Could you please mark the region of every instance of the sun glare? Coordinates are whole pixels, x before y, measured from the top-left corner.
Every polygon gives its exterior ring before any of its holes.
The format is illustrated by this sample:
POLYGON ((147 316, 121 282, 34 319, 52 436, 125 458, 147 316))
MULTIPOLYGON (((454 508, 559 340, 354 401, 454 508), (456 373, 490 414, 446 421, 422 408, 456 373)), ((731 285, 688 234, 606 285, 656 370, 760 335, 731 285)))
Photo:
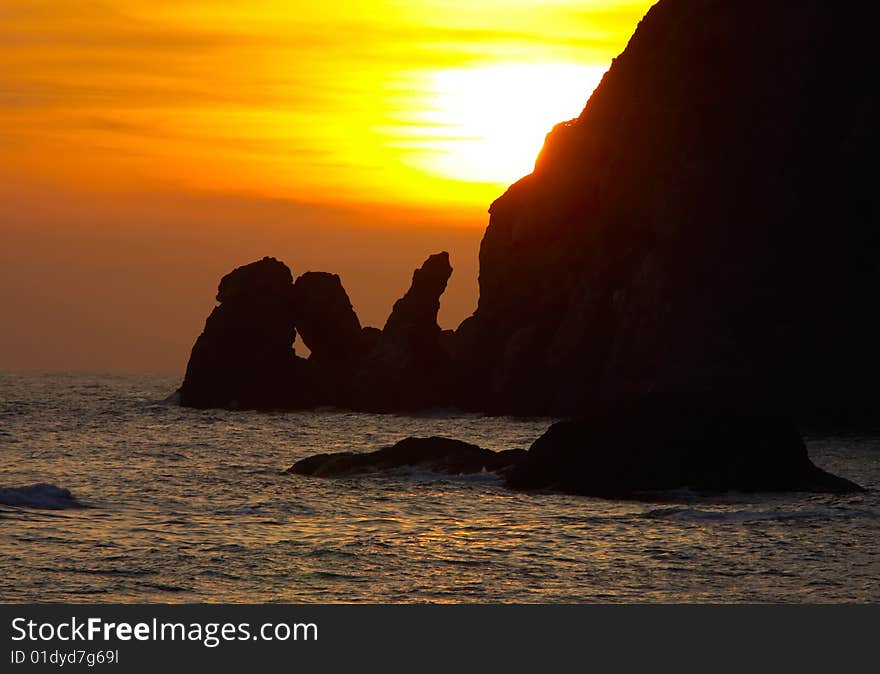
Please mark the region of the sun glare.
POLYGON ((396 130, 394 144, 406 152, 406 163, 432 174, 463 181, 507 184, 531 172, 547 132, 557 123, 577 116, 604 73, 604 68, 566 64, 518 64, 433 71, 424 75, 417 101, 406 106, 412 111, 396 130))

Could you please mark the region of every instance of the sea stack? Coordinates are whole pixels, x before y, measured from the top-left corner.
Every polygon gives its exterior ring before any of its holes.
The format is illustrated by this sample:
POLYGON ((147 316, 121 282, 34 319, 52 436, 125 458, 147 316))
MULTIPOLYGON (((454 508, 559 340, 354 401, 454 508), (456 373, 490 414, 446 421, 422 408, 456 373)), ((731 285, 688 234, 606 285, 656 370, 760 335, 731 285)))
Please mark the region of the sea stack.
POLYGON ((293 281, 290 268, 271 256, 238 268, 221 278, 216 298, 218 303, 207 319, 204 329, 194 345, 180 392, 181 405, 201 408, 264 409, 294 408, 309 404, 298 380, 304 362, 295 356, 293 345, 296 334, 294 323, 293 281))
POLYGON ((347 361, 358 356, 361 349, 362 328, 339 276, 331 273, 310 271, 301 275, 296 281, 293 289, 297 330, 301 338, 315 360, 334 363, 347 361))
POLYGON ((453 271, 446 251, 430 256, 413 274, 410 288, 394 305, 384 327, 358 376, 355 398, 357 407, 375 411, 413 411, 439 405, 448 405, 450 401, 449 378, 450 354, 442 341, 442 332, 437 322, 440 300, 453 271))
POLYGON ((180 392, 180 404, 190 407, 272 410, 328 406, 369 411, 413 411, 451 401, 449 342, 453 333, 443 334, 436 321, 441 299, 452 271, 447 252, 432 255, 414 272, 409 290, 396 302, 383 330, 362 326, 338 274, 308 271, 294 281, 289 268, 281 261, 268 257, 235 269, 221 279, 215 306, 194 346, 180 392), (296 356, 292 346, 298 331, 311 353, 307 360, 296 356))

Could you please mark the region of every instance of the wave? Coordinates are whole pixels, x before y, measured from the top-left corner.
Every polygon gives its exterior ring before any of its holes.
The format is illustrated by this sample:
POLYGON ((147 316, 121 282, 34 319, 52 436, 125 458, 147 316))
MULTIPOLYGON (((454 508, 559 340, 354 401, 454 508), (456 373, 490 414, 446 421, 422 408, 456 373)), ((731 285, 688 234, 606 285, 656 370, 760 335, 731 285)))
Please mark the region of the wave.
POLYGON ((398 466, 390 468, 378 468, 357 474, 346 476, 346 479, 397 478, 418 483, 436 484, 451 483, 471 483, 491 485, 502 485, 502 478, 498 473, 485 470, 479 472, 467 473, 449 473, 423 465, 415 465, 413 466, 398 466))
POLYGON ((57 510, 87 507, 75 499, 68 489, 45 483, 38 483, 33 485, 18 487, 0 487, 0 505, 41 509, 57 510))
POLYGON ((692 508, 670 507, 655 509, 646 512, 641 516, 652 519, 667 519, 676 521, 733 523, 740 522, 771 521, 779 521, 809 519, 823 519, 869 517, 873 518, 879 515, 869 510, 842 508, 834 508, 815 510, 706 510, 692 508))

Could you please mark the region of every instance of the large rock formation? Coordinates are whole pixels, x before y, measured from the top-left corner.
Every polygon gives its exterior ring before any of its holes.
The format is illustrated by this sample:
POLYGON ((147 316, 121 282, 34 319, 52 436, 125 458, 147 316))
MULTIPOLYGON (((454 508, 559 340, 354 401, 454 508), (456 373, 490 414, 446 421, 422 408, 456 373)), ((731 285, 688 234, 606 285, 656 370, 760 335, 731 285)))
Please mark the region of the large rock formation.
POLYGON ((453 333, 442 333, 436 322, 439 300, 451 272, 447 254, 432 256, 416 273, 382 331, 361 328, 338 278, 328 275, 304 276, 295 294, 287 267, 268 259, 235 271, 221 283, 219 301, 194 349, 181 394, 184 405, 261 407, 333 404, 375 411, 406 411, 451 404, 491 413, 574 415, 582 419, 552 428, 510 476, 511 485, 600 494, 686 486, 701 489, 849 489, 811 464, 797 435, 774 415, 838 424, 877 414, 876 382, 880 379, 880 318, 870 303, 880 284, 880 233, 874 163, 878 154, 878 80, 874 72, 872 6, 866 2, 731 0, 662 0, 650 10, 577 119, 557 125, 548 136, 533 173, 511 186, 494 204, 480 251, 480 297, 477 311, 453 333), (297 320, 314 354, 303 374, 290 346, 297 320), (648 394, 652 410, 624 402, 648 394), (775 411, 773 418, 749 411, 765 406, 775 411))
POLYGON ((319 406, 333 406, 375 411, 416 410, 450 401, 448 344, 453 338, 451 331, 442 334, 437 322, 438 303, 452 271, 447 252, 430 256, 414 273, 411 288, 395 305, 384 329, 362 327, 338 275, 322 272, 306 272, 293 283, 291 272, 282 262, 270 257, 239 268, 222 278, 217 298, 218 302, 194 347, 179 394, 183 406, 261 409, 290 409, 319 406), (296 357, 292 345, 298 331, 311 354, 307 361, 296 357))
POLYGON ((633 497, 647 492, 686 489, 709 492, 740 491, 752 492, 793 491, 844 493, 863 491, 857 484, 823 471, 811 462, 799 432, 789 420, 738 404, 734 406, 719 402, 674 401, 666 397, 659 399, 648 398, 617 403, 609 409, 596 408, 592 413, 574 420, 558 422, 534 443, 524 458, 507 474, 507 485, 520 489, 551 489, 584 495, 606 497, 633 497))
POLYGON ((480 297, 477 311, 453 333, 441 333, 435 315, 451 270, 446 254, 432 256, 414 275, 411 290, 398 301, 383 331, 361 327, 337 276, 306 273, 297 284, 301 317, 288 319, 289 271, 277 281, 254 286, 264 272, 237 270, 226 283, 247 289, 249 301, 221 301, 196 346, 182 393, 184 404, 262 406, 286 400, 285 383, 297 363, 287 347, 296 322, 314 354, 307 375, 321 383, 331 370, 342 378, 312 400, 379 411, 397 411, 452 404, 489 413, 575 415, 599 402, 650 392, 680 398, 763 399, 812 421, 876 411, 874 384, 880 377, 880 318, 866 301, 880 281, 880 231, 873 165, 877 152, 878 84, 873 71, 869 3, 662 0, 650 10, 577 119, 559 125, 550 133, 534 170, 495 201, 480 252, 480 297))
POLYGON ((880 234, 876 174, 878 101, 870 3, 662 0, 651 9, 578 118, 557 126, 548 136, 533 173, 512 186, 494 203, 480 252, 480 297, 477 312, 460 327, 456 339, 459 401, 468 408, 494 412, 570 414, 587 409, 598 400, 648 392, 700 397, 706 391, 725 398, 761 397, 814 422, 824 420, 824 414, 876 409, 876 383, 880 378, 880 320, 869 302, 880 285, 880 234))
POLYGON ((202 333, 195 342, 180 391, 181 404, 185 406, 254 409, 294 408, 312 403, 299 381, 304 362, 296 357, 292 346, 295 338, 292 276, 288 266, 274 258, 266 257, 261 260, 235 269, 220 281, 217 297, 218 304, 209 315, 202 333))

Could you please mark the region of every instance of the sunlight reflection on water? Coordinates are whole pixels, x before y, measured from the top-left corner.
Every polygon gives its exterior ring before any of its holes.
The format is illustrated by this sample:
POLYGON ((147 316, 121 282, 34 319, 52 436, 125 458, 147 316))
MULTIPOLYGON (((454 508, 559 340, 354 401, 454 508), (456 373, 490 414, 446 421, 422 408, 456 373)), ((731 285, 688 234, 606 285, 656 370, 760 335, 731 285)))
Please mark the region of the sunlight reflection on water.
POLYGON ((507 491, 491 476, 448 477, 413 471, 392 476, 325 480, 282 473, 296 459, 321 451, 373 449, 411 435, 445 434, 494 449, 525 448, 551 423, 546 419, 518 420, 471 415, 383 416, 338 412, 274 414, 187 410, 161 402, 177 382, 161 377, 2 374, 0 378, 0 445, 4 453, 0 487, 46 482, 70 489, 88 509, 46 511, 0 505, 0 582, 4 601, 254 602, 413 601, 549 602, 572 601, 878 601, 880 564, 876 542, 880 537, 880 441, 875 438, 813 438, 809 450, 818 464, 872 488, 868 494, 843 497, 816 495, 694 497, 686 495, 650 503, 599 500, 552 494, 524 494, 507 491))

